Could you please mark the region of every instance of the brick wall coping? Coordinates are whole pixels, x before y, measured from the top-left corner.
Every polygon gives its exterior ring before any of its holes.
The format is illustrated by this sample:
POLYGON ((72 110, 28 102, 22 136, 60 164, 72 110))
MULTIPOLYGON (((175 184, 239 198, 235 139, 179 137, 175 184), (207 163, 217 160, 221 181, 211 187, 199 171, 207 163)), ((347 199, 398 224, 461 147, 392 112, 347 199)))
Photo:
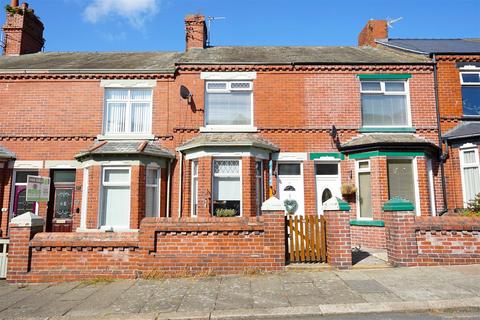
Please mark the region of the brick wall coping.
POLYGON ((230 217, 232 218, 207 217, 209 218, 182 218, 178 219, 174 218, 146 218, 142 220, 140 230, 145 229, 155 229, 155 231, 166 232, 212 232, 235 231, 241 232, 242 231, 248 231, 252 232, 257 231, 264 231, 264 225, 262 217, 256 218, 230 217))
POLYGON ((88 232, 70 232, 72 233, 63 232, 49 233, 43 232, 35 235, 33 239, 29 242, 31 247, 138 247, 138 232, 123 232, 119 233, 103 232, 94 233, 88 232))
POLYGON ((480 231, 480 217, 473 217, 444 216, 440 217, 415 217, 415 229, 422 231, 422 230, 427 231, 445 231, 449 230, 454 231, 480 231))

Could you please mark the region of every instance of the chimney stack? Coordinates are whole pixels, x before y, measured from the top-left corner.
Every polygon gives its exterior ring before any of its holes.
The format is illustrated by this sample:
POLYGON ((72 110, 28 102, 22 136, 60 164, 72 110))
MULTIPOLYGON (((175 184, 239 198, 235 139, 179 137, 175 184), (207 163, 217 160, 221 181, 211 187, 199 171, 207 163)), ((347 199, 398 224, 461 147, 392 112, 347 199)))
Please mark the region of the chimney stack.
POLYGON ((194 48, 198 48, 202 49, 206 48, 207 36, 207 29, 205 21, 205 16, 197 14, 195 15, 189 15, 185 17, 186 44, 186 51, 194 48))
POLYGON ((8 7, 6 20, 3 29, 4 34, 3 51, 3 55, 20 55, 40 52, 44 45, 45 40, 43 38, 44 25, 43 24, 25 2, 19 7, 19 0, 11 0, 10 8, 8 7))
POLYGON ((388 26, 386 20, 369 20, 358 36, 358 46, 367 46, 376 47, 375 39, 384 39, 388 38, 388 26))

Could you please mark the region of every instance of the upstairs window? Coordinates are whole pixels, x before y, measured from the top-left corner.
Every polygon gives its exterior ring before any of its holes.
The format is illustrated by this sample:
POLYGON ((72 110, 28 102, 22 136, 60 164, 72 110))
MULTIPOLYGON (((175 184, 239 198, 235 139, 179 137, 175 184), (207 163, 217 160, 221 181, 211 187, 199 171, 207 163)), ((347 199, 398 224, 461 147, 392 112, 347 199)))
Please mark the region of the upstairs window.
POLYGON ((249 81, 206 81, 205 107, 206 111, 205 116, 205 126, 253 126, 253 102, 252 93, 253 83, 249 81))
POLYGON ((113 135, 118 134, 151 134, 152 104, 152 89, 121 89, 105 88, 105 101, 104 128, 105 134, 113 135))
POLYGON ((410 119, 408 103, 408 82, 404 81, 361 81, 362 122, 364 127, 403 127, 410 126, 410 119))
POLYGON ((463 111, 463 115, 468 116, 480 116, 480 72, 461 72, 462 96, 463 111))

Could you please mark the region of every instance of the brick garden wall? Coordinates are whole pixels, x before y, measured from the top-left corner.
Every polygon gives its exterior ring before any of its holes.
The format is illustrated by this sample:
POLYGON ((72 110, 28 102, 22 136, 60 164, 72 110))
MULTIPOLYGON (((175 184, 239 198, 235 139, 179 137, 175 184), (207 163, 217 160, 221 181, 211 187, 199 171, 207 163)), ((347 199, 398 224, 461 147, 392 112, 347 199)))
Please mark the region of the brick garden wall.
POLYGON ((384 227, 368 226, 350 226, 351 236, 351 242, 353 247, 357 247, 377 249, 386 249, 386 236, 384 227))
POLYGON ((387 237, 387 249, 389 260, 393 265, 400 266, 448 265, 459 264, 473 264, 480 263, 480 218, 464 217, 450 217, 446 216, 438 217, 415 217, 413 212, 405 211, 385 212, 385 222, 387 237))
POLYGON ((190 275, 201 274, 230 274, 255 271, 275 271, 282 270, 285 263, 285 235, 284 212, 263 212, 262 217, 236 218, 201 218, 197 219, 145 218, 142 222, 139 232, 109 233, 99 232, 77 233, 44 233, 41 226, 33 227, 17 227, 12 223, 10 258, 7 280, 11 282, 55 282, 102 278, 132 279, 137 277, 190 275))

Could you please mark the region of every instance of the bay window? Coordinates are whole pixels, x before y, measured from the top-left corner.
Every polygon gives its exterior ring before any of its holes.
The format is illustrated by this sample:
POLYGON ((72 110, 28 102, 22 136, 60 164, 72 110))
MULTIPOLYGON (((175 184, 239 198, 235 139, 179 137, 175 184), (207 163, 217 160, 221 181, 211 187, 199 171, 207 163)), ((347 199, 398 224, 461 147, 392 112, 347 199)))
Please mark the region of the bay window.
POLYGON ((359 209, 358 217, 361 218, 369 219, 373 218, 372 205, 371 185, 370 160, 364 160, 362 161, 357 161, 357 181, 358 189, 357 195, 358 211, 359 209))
POLYGON ((480 164, 479 159, 478 148, 472 148, 460 150, 461 177, 462 179, 463 194, 464 206, 467 206, 469 201, 475 198, 476 194, 480 193, 480 164))
POLYGON ((464 116, 480 116, 480 72, 461 72, 462 95, 463 113, 464 116))
POLYGON ((205 104, 205 124, 207 127, 218 126, 227 126, 248 127, 253 126, 253 104, 252 91, 253 83, 249 81, 206 81, 205 104))
POLYGON ((237 216, 241 215, 241 165, 240 160, 224 159, 220 160, 216 158, 213 162, 213 214, 216 216, 237 216))
POLYGON ((160 193, 159 195, 160 170, 157 168, 151 168, 147 167, 146 172, 146 211, 145 213, 147 217, 158 217, 159 215, 160 193))
POLYGON ((413 160, 411 159, 387 159, 388 182, 389 194, 389 199, 398 197, 410 201, 416 208, 416 199, 414 167, 413 160))
POLYGON ((198 161, 192 161, 192 178, 191 189, 192 187, 191 194, 191 216, 193 217, 197 217, 198 215, 198 210, 197 212, 198 206, 198 161))
POLYGON ((256 185, 257 215, 260 215, 261 211, 261 207, 263 202, 263 165, 262 161, 256 161, 255 164, 255 172, 256 178, 255 176, 256 185))
POLYGON ((102 205, 100 219, 100 224, 101 228, 106 229, 119 228, 128 229, 130 225, 130 168, 120 167, 104 167, 102 175, 102 205))
POLYGON ((410 126, 410 120, 408 96, 408 81, 361 81, 361 94, 362 116, 362 123, 364 127, 405 127, 410 126))
POLYGON ((105 88, 104 132, 106 135, 127 134, 151 134, 152 105, 152 89, 129 89, 105 88))

